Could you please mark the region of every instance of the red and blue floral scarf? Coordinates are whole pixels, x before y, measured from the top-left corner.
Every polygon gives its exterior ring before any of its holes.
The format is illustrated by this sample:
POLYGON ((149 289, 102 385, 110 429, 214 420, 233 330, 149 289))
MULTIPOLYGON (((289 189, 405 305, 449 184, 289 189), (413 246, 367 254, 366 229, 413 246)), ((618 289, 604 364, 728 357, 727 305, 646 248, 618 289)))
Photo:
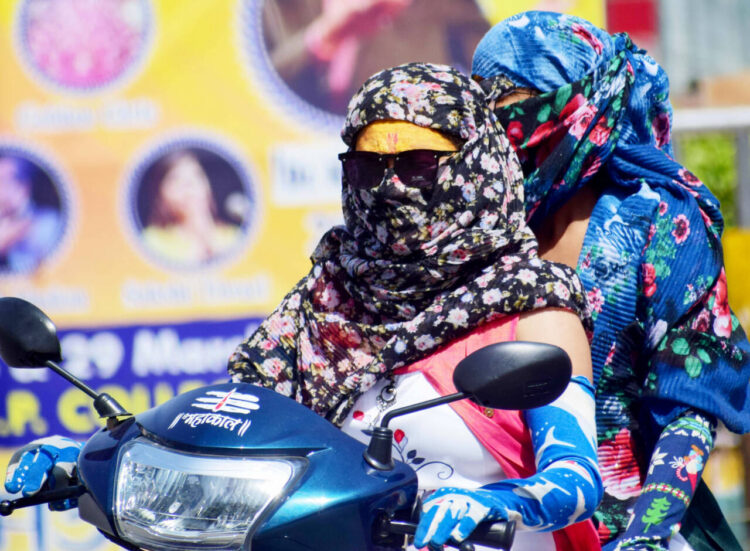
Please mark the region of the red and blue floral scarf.
POLYGON ((549 12, 525 12, 499 23, 481 40, 474 57, 473 72, 485 79, 482 84, 491 99, 497 99, 518 86, 538 90, 540 95, 495 110, 522 162, 530 227, 536 228, 587 184, 602 190, 589 222, 577 268, 593 310, 592 361, 597 392, 597 425, 600 443, 599 454, 606 494, 597 516, 604 541, 623 532, 629 518, 626 508, 640 493, 643 470, 661 429, 689 407, 709 414, 739 433, 750 430, 750 344, 728 305, 720 237, 723 223, 717 200, 699 179, 672 158, 668 82, 665 72, 624 34, 612 36, 580 18, 549 12))

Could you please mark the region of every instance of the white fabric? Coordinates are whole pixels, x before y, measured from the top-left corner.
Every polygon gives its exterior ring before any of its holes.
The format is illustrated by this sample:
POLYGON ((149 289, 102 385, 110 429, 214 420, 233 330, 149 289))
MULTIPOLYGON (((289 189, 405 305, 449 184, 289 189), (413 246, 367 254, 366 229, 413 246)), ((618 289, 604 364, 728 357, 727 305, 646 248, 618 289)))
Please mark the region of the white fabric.
MULTIPOLYGON (((388 425, 394 432, 403 431, 403 437, 400 442, 394 442, 394 459, 402 461, 412 466, 417 472, 420 490, 432 490, 446 486, 465 488, 475 488, 507 478, 499 465, 448 404, 396 418, 388 425)), ((344 432, 364 443, 369 442, 369 438, 363 431, 368 429, 381 412, 378 408, 376 399, 388 381, 382 381, 358 399, 342 427, 344 432)), ((396 377, 396 397, 389 410, 436 398, 438 394, 421 373, 415 372, 396 377)), ((555 551, 555 546, 551 533, 517 531, 512 551, 555 551)), ((477 550, 490 550, 478 546, 477 550)))
POLYGON ((679 532, 670 538, 669 551, 694 551, 690 545, 679 532))

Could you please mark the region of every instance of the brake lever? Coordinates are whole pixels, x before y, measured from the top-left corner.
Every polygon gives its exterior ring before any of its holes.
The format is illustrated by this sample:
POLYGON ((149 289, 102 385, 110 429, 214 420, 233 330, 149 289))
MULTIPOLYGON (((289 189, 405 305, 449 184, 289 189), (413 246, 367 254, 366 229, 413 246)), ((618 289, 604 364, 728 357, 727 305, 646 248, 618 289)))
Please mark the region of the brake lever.
POLYGON ((81 485, 77 485, 55 490, 43 491, 31 496, 22 497, 14 500, 4 500, 0 502, 0 516, 7 516, 13 513, 14 510, 26 507, 68 499, 80 497, 86 490, 85 486, 81 485))

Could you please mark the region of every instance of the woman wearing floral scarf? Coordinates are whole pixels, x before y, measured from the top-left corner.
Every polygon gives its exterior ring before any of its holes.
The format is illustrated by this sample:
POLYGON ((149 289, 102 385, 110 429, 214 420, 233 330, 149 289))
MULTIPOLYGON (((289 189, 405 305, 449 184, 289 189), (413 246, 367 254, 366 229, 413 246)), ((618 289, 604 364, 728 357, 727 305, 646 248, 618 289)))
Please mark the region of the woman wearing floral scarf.
POLYGON ((595 458, 593 406, 588 343, 584 327, 591 323, 580 283, 571 268, 538 259, 536 240, 524 221, 522 176, 516 159, 476 83, 448 67, 415 63, 384 71, 369 78, 351 101, 342 137, 351 150, 342 154, 344 226, 331 228, 312 255, 313 267, 254 334, 240 345, 230 360, 229 372, 238 380, 264 385, 299 401, 361 440, 385 410, 451 392, 451 375, 457 361, 482 345, 514 339, 537 340, 563 346, 572 358, 575 374, 564 394, 551 405, 526 412, 488 411, 465 401, 394 420, 396 454, 418 471, 420 488, 438 491, 426 498, 415 544, 439 546, 450 538, 461 541, 484 519, 513 519, 519 528, 515 549, 598 549, 598 539, 589 518, 602 492, 595 458))
MULTIPOLYGON (((593 307, 592 363, 596 388, 599 455, 606 495, 595 516, 602 543, 612 542, 605 548, 658 550, 677 547, 679 524, 691 542, 712 540, 718 536, 701 534, 685 512, 695 492, 695 506, 705 507, 697 521, 718 508, 699 477, 711 449, 718 419, 734 432, 750 431, 749 358, 750 345, 728 305, 720 239, 723 223, 716 199, 696 177, 673 160, 670 139, 671 114, 667 78, 661 68, 625 35, 612 36, 580 18, 547 12, 526 12, 499 23, 480 41, 472 66, 523 164, 528 220, 538 237, 542 256, 576 267, 593 307)), ((740 548, 728 532, 702 550, 740 548)))

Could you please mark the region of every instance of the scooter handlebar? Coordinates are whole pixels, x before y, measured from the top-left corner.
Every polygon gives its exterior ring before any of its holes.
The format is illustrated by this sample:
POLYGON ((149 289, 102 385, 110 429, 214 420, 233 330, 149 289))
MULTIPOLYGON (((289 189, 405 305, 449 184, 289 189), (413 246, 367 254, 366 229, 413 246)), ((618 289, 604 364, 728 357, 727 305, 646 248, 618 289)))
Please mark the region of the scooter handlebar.
POLYGON ((0 516, 7 516, 13 513, 17 509, 41 504, 50 503, 67 499, 80 497, 86 491, 85 487, 81 485, 77 485, 56 490, 51 490, 41 491, 36 494, 11 500, 4 500, 0 502, 0 516))
MULTIPOLYGON (((511 521, 481 522, 472 533, 470 537, 459 544, 449 542, 445 545, 457 548, 461 551, 474 551, 476 544, 506 551, 510 549, 514 539, 515 531, 515 522, 511 521)), ((381 533, 385 532, 389 534, 402 535, 412 535, 416 533, 417 524, 413 522, 393 519, 382 518, 381 533)))

